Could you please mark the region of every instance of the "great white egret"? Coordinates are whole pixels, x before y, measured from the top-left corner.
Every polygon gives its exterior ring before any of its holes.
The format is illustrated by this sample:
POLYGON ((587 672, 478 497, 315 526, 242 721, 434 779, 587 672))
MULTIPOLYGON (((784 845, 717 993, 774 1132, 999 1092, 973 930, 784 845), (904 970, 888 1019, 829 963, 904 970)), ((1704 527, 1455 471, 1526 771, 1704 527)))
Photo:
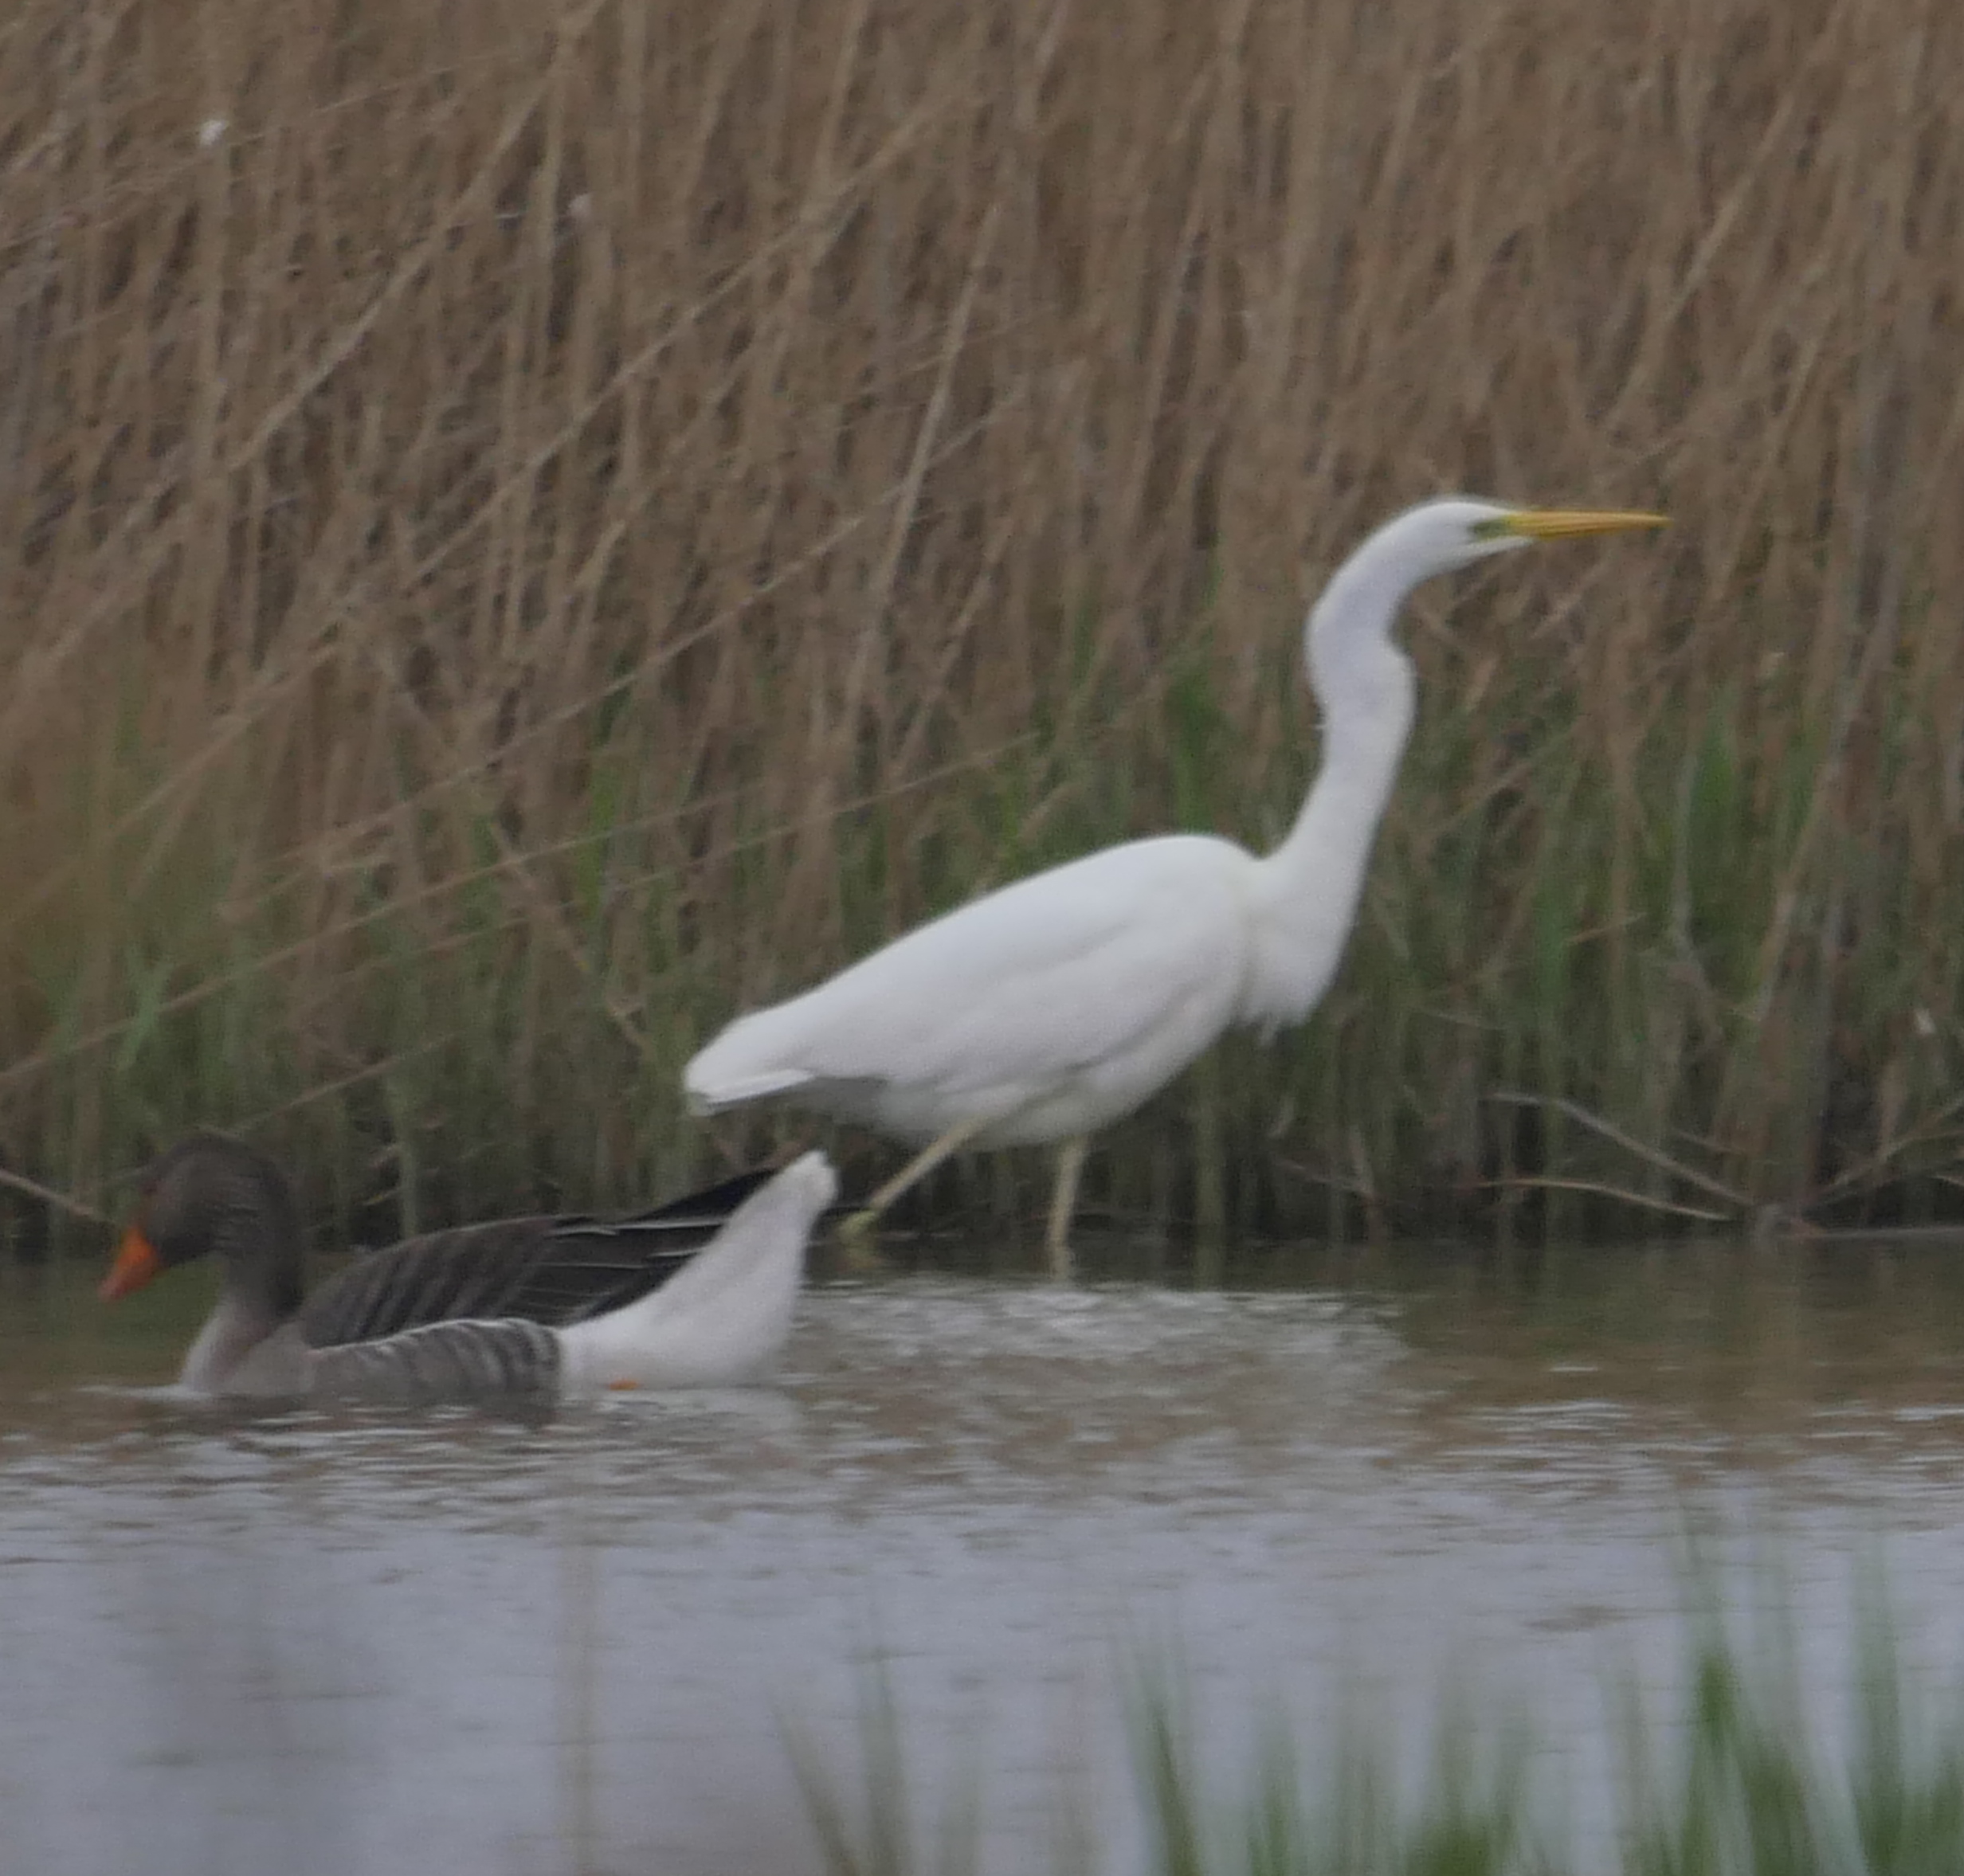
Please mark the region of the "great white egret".
POLYGON ((704 1114, 773 1095, 926 1147, 868 1202, 868 1219, 956 1149, 1044 1143, 1060 1146, 1047 1239, 1060 1269, 1088 1136, 1135 1109, 1234 1024, 1272 1032, 1307 1016, 1331 982, 1355 915, 1366 865, 1414 717, 1415 672, 1391 634, 1397 608, 1421 581, 1539 541, 1665 525, 1664 516, 1638 512, 1536 510, 1456 498, 1417 506, 1381 527, 1342 565, 1309 614, 1305 629, 1307 676, 1323 719, 1323 756, 1314 784, 1284 841, 1260 857, 1221 837, 1174 834, 1119 844, 998 889, 911 931, 809 992, 734 1020, 688 1063, 684 1082, 692 1109, 704 1114))
POLYGON ((433 1404, 519 1395, 545 1402, 617 1388, 714 1387, 755 1378, 772 1363, 790 1330, 810 1230, 837 1193, 836 1177, 823 1154, 811 1152, 775 1174, 750 1174, 633 1218, 519 1217, 438 1232, 368 1253, 303 1301, 300 1233, 292 1190, 276 1163, 245 1142, 204 1133, 178 1142, 151 1165, 102 1294, 111 1300, 143 1287, 165 1270, 211 1253, 221 1266, 220 1299, 186 1357, 178 1385, 190 1393, 433 1404))

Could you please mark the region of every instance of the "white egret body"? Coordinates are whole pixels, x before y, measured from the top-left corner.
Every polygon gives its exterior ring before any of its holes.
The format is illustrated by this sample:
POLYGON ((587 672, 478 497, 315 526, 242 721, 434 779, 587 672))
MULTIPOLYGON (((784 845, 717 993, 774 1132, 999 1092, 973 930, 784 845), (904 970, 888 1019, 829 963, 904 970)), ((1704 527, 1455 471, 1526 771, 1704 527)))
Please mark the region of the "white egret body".
POLYGON ((1288 837, 1265 856, 1213 836, 1173 835, 1120 844, 1002 887, 917 928, 804 994, 735 1020, 688 1063, 684 1085, 699 1113, 775 1095, 927 1148, 870 1201, 876 1213, 947 1153, 962 1147, 1056 1143, 1062 1147, 1050 1219, 1051 1253, 1061 1263, 1086 1137, 1141 1105, 1233 1025, 1252 1025, 1266 1033, 1307 1016, 1331 981, 1355 915, 1367 860, 1414 718, 1415 673, 1391 634, 1398 606, 1420 581, 1540 539, 1663 525, 1663 517, 1640 513, 1527 510, 1452 499, 1411 509, 1378 530, 1341 567, 1308 617, 1305 645, 1311 686, 1323 713, 1324 748, 1318 776, 1288 837))

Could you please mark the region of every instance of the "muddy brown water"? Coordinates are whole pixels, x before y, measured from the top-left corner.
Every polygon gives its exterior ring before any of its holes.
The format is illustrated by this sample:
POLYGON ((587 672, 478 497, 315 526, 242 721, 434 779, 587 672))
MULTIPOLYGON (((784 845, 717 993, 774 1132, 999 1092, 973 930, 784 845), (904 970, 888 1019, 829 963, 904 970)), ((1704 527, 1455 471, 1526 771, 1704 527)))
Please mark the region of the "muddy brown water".
POLYGON ((1362 1712, 1420 1760, 1445 1688, 1477 1690, 1467 1713, 1525 1714, 1558 1787, 1607 1790, 1611 1682, 1627 1675, 1666 1698, 1680 1662, 1684 1544, 1696 1532, 1743 1571, 1771 1556, 1822 1698, 1846 1692, 1852 1585, 1880 1558, 1922 1675, 1953 1673, 1964 1599, 1964 1243, 1918 1240, 1753 1251, 1734 1243, 1499 1256, 1456 1246, 1342 1253, 1280 1247, 1237 1262, 1219 1290, 1123 1279, 1143 1255, 1104 1245, 1081 1287, 915 1271, 813 1285, 777 1384, 753 1391, 617 1400, 532 1427, 452 1412, 392 1420, 199 1413, 143 1391, 167 1377, 208 1294, 189 1275, 111 1313, 94 1304, 84 1274, 0 1278, 0 1870, 45 1876, 804 1876, 822 1867, 786 1738, 805 1737, 849 1794, 871 1663, 881 1664, 928 1814, 977 1780, 985 1869, 1041 1872, 1073 1841, 1115 1873, 1141 1866, 1122 1723, 1124 1676, 1151 1650, 1178 1650, 1207 1756, 1229 1787, 1250 1767, 1264 1719, 1282 1710, 1312 1761, 1362 1712))

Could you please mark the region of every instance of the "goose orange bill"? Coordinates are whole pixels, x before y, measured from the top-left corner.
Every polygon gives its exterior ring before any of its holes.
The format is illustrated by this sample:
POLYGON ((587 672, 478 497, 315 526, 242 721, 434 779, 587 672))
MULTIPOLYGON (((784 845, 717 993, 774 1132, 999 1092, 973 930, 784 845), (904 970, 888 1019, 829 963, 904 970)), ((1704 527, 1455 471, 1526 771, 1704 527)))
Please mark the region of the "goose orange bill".
POLYGON ((160 1273, 163 1265, 157 1250, 138 1226, 132 1224, 127 1229, 120 1242, 112 1267, 100 1287, 99 1294, 103 1300, 115 1300, 147 1285, 160 1273))
POLYGON ((1669 526, 1668 516, 1645 511, 1525 509, 1512 512, 1499 524, 1503 531, 1537 539, 1550 539, 1638 529, 1654 529, 1669 526))

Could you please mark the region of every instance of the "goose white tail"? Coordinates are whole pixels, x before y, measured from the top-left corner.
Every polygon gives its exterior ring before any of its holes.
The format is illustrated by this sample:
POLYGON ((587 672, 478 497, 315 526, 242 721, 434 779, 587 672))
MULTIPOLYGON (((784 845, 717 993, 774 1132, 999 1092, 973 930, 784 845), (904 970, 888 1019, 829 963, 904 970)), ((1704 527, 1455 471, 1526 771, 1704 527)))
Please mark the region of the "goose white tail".
POLYGON ((814 1151, 804 1155, 743 1201, 715 1239, 662 1287, 623 1309, 563 1330, 562 1393, 573 1398, 614 1388, 665 1388, 721 1386, 754 1380, 775 1361, 788 1335, 802 1278, 805 1249, 814 1224, 837 1195, 837 1178, 825 1154, 814 1151))

